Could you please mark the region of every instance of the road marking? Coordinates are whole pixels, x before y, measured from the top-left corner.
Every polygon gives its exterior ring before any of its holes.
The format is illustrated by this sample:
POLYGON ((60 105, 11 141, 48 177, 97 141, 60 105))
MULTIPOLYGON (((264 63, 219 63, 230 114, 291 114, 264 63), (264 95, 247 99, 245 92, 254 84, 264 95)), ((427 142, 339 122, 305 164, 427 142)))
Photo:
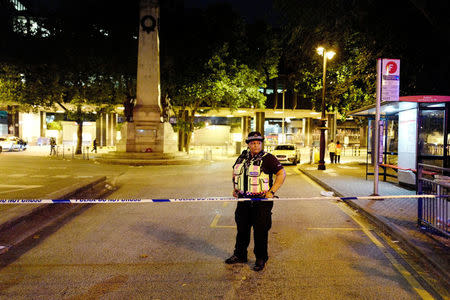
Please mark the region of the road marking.
POLYGON ((358 228, 337 228, 339 227, 335 228, 322 228, 318 227, 320 228, 307 228, 307 230, 328 230, 345 231, 360 231, 364 229, 358 228))
POLYGON ((28 175, 26 174, 10 174, 7 176, 12 177, 24 177, 28 175))
POLYGON ((211 228, 236 228, 236 226, 217 225, 219 220, 221 216, 220 214, 216 214, 211 224, 210 225, 211 228))
POLYGON ((374 243, 390 262, 394 267, 403 277, 422 299, 434 299, 432 295, 428 292, 404 266, 400 264, 394 256, 390 253, 388 251, 385 246, 381 243, 379 239, 374 236, 370 229, 365 226, 361 221, 356 218, 355 212, 351 210, 343 204, 339 205, 338 206, 343 212, 349 216, 360 226, 367 237, 374 243))
POLYGON ((450 299, 444 295, 448 294, 448 291, 444 289, 439 285, 435 285, 435 279, 433 278, 420 267, 413 259, 409 258, 408 253, 404 250, 397 244, 391 240, 392 239, 383 233, 383 232, 379 233, 383 240, 387 242, 389 246, 402 256, 403 260, 424 280, 427 284, 433 288, 436 293, 440 295, 444 299, 450 299))
POLYGON ((67 178, 71 176, 69 175, 56 175, 51 177, 58 178, 67 178))
POLYGON ((41 185, 12 185, 0 184, 0 189, 8 189, 5 191, 0 191, 0 193, 7 193, 20 191, 30 189, 41 187, 43 186, 41 185))
POLYGON ((34 178, 41 178, 48 177, 48 175, 41 175, 37 174, 35 175, 31 175, 27 177, 34 178))
POLYGON ((79 176, 75 176, 75 178, 91 178, 94 176, 90 175, 77 175, 79 176))

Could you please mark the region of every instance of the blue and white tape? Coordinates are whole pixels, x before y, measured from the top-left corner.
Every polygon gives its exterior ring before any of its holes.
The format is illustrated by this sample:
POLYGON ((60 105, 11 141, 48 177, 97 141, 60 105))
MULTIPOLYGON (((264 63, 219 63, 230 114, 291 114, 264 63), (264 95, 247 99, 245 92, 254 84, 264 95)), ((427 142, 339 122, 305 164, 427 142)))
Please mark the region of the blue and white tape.
POLYGON ((388 199, 401 199, 436 198, 440 197, 436 195, 388 195, 384 196, 368 196, 346 197, 315 197, 281 198, 245 198, 223 197, 191 198, 155 198, 133 199, 0 199, 0 204, 47 204, 70 203, 74 204, 93 203, 97 204, 140 203, 180 202, 203 202, 236 201, 306 201, 329 200, 343 201, 354 200, 371 200, 380 201, 388 199))

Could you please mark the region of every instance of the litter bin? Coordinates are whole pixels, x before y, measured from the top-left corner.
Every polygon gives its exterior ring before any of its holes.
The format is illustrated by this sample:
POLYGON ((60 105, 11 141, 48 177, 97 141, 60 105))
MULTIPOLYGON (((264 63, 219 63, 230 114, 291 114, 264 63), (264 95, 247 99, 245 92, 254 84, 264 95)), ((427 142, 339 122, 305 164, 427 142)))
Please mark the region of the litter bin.
POLYGON ((315 147, 311 147, 310 154, 310 164, 317 164, 319 162, 320 158, 320 153, 319 149, 315 147))

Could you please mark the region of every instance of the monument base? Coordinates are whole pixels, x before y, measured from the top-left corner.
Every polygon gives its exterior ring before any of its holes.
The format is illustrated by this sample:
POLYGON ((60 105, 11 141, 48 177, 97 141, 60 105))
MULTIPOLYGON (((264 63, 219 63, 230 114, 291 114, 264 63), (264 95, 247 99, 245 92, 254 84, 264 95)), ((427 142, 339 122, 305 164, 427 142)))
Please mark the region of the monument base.
POLYGON ((132 123, 126 122, 124 123, 121 130, 121 139, 117 144, 117 152, 137 152, 142 153, 146 152, 159 153, 173 153, 178 152, 177 142, 178 137, 174 132, 171 124, 167 122, 162 123, 146 122, 141 121, 132 123))

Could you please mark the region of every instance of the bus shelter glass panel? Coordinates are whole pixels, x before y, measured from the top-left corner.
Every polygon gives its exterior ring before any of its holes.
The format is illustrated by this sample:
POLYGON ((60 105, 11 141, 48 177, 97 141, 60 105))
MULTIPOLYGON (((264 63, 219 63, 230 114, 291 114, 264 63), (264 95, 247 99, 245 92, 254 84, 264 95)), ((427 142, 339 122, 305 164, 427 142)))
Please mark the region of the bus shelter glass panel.
POLYGON ((420 116, 419 143, 419 152, 421 156, 439 156, 443 157, 444 153, 444 130, 445 110, 420 110, 420 116))

